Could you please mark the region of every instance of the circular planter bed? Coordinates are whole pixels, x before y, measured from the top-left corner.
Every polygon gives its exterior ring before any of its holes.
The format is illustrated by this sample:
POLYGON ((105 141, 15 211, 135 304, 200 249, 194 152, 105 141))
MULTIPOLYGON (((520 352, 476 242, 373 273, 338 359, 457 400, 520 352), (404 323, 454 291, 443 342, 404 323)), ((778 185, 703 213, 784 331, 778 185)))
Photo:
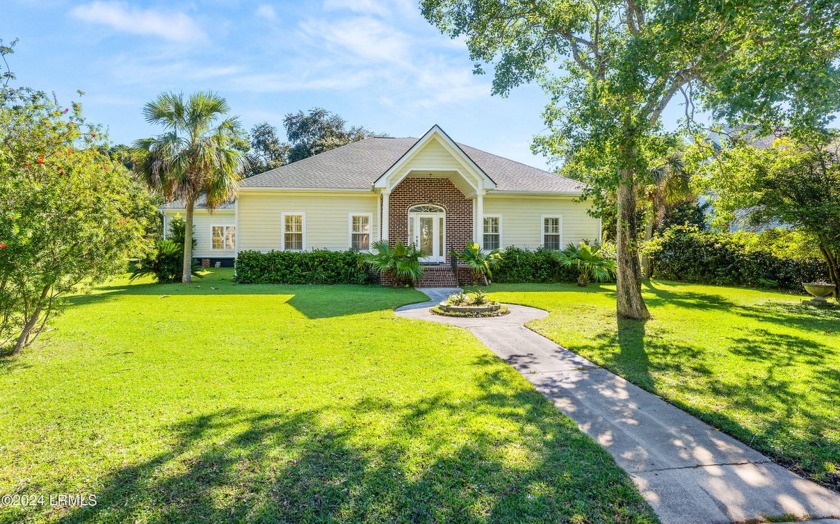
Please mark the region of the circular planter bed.
POLYGON ((502 316, 509 313, 509 309, 499 303, 493 303, 481 305, 449 305, 445 303, 441 303, 430 309, 433 313, 445 316, 478 318, 502 316))

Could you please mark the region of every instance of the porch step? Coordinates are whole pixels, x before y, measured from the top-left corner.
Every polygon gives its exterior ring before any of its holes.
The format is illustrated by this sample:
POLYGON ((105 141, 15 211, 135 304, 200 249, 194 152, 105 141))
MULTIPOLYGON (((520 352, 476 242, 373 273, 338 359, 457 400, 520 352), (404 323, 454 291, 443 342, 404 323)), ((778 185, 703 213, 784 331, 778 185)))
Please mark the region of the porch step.
POLYGON ((458 281, 450 266, 445 265, 439 266, 424 266, 424 271, 419 281, 417 282, 416 287, 426 288, 433 287, 458 287, 458 281))

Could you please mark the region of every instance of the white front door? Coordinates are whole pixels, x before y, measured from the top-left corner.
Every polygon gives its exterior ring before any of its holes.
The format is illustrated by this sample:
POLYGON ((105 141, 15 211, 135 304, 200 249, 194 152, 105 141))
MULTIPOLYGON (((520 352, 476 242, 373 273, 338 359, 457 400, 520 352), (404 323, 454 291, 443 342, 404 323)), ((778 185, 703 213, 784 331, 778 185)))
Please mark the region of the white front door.
POLYGON ((423 253, 422 262, 442 262, 445 260, 444 245, 444 233, 445 229, 444 218, 443 214, 417 214, 412 216, 413 222, 413 244, 423 253))

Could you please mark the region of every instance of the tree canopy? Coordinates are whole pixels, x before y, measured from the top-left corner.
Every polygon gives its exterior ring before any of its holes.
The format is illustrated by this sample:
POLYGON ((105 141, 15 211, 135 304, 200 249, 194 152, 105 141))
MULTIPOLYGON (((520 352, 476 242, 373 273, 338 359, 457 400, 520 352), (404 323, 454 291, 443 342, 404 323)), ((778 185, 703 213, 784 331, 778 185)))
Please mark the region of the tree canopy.
POLYGON ((523 83, 538 82, 550 97, 543 115, 550 132, 536 141, 537 148, 549 155, 562 156, 583 170, 590 189, 588 196, 600 206, 614 200, 617 210, 617 311, 620 316, 642 319, 650 316, 642 299, 637 237, 637 184, 645 183, 651 172, 650 159, 658 156, 656 149, 663 111, 675 96, 684 97, 689 118, 695 104, 712 112, 715 118, 733 123, 748 122, 769 129, 783 122, 796 128, 822 127, 830 114, 840 108, 840 75, 835 63, 840 53, 840 10, 834 1, 798 2, 779 0, 730 0, 723 2, 695 0, 421 0, 423 15, 452 38, 463 37, 479 74, 486 63, 494 67, 493 93, 504 95, 523 83))
POLYGON ((770 148, 756 148, 741 139, 736 139, 730 147, 724 147, 714 162, 697 162, 707 170, 702 184, 715 195, 715 221, 720 227, 737 220, 755 226, 779 223, 805 233, 819 249, 828 265, 829 273, 835 286, 840 286, 840 171, 840 138, 835 134, 820 141, 809 143, 787 137, 778 138, 770 148))
POLYGON ((244 174, 246 178, 281 166, 286 164, 291 147, 288 143, 282 142, 278 136, 276 128, 267 122, 263 122, 253 126, 250 135, 250 150, 247 156, 248 162, 244 174))
POLYGON ((332 113, 322 108, 312 108, 306 114, 302 111, 287 114, 282 122, 291 145, 288 155, 288 162, 290 163, 369 137, 383 135, 375 133, 360 126, 353 126, 348 129, 346 121, 336 113, 332 113))

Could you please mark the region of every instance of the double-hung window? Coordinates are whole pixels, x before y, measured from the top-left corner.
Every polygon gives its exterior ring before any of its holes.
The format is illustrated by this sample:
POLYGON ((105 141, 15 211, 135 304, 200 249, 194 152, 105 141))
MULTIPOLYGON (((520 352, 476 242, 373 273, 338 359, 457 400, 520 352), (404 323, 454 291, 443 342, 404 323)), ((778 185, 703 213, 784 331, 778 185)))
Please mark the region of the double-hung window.
POLYGON ((561 250, 561 236, 562 220, 560 216, 545 216, 543 219, 543 246, 549 250, 561 250))
POLYGON ((485 216, 483 219, 483 250, 495 250, 501 248, 501 237, 500 216, 485 216))
POLYGON ((283 213, 282 217, 283 223, 283 250, 290 251, 302 251, 304 248, 304 215, 297 213, 283 213))
POLYGON ((234 250, 235 246, 236 230, 235 226, 212 226, 212 250, 234 250))
POLYGON ((371 215, 368 214, 350 215, 350 235, 351 249, 365 251, 370 249, 371 215))

